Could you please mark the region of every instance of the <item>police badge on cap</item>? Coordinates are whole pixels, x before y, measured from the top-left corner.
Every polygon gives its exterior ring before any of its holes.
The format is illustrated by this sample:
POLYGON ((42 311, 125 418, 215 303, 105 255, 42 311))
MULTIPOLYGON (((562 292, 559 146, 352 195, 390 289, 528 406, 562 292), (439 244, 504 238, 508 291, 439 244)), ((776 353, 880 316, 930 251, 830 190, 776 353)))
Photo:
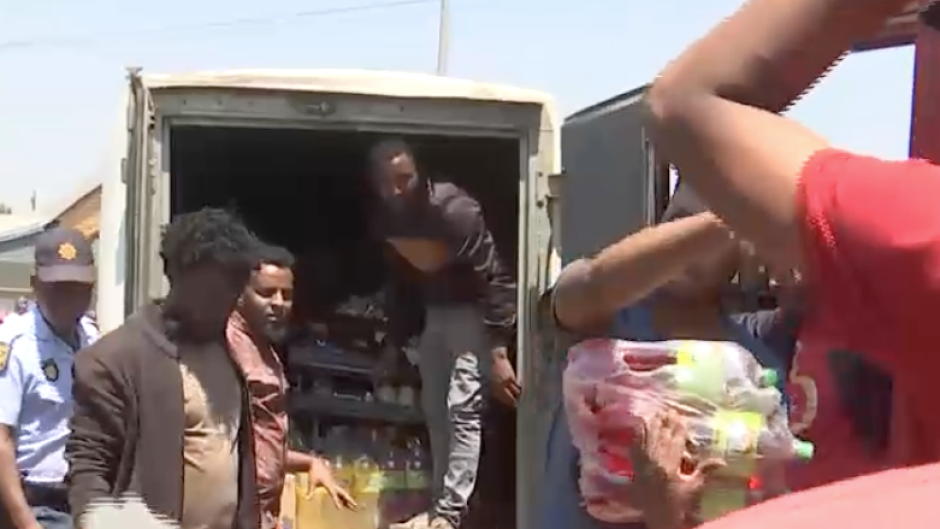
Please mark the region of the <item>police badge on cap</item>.
POLYGON ((52 228, 40 234, 37 238, 35 246, 35 255, 36 275, 39 280, 46 283, 61 282, 93 283, 95 279, 94 258, 91 244, 80 231, 68 228, 52 228))

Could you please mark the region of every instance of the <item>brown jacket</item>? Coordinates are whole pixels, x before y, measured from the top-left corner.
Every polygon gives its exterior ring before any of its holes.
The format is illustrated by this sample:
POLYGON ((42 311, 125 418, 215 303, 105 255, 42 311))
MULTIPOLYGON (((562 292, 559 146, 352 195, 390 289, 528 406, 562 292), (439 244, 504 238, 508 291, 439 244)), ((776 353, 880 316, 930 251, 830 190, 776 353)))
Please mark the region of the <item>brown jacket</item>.
MULTIPOLYGON (((71 466, 68 479, 70 507, 74 516, 79 517, 92 502, 130 495, 139 496, 152 512, 179 521, 181 516, 183 493, 183 395, 177 348, 167 337, 159 305, 148 305, 132 316, 120 327, 77 355, 73 383, 74 412, 65 454, 71 466)), ((239 506, 234 529, 258 529, 260 520, 257 503, 252 427, 247 392, 243 389, 243 412, 239 437, 239 506)))

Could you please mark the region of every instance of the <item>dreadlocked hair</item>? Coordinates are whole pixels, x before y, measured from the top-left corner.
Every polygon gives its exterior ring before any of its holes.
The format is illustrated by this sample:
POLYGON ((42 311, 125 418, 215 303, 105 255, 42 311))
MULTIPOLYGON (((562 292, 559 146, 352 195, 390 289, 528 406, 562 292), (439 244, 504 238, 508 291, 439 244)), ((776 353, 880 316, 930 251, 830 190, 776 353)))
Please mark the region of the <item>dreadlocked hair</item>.
POLYGON ((204 208, 197 211, 180 215, 173 219, 164 229, 161 242, 160 255, 163 261, 165 274, 171 282, 181 272, 199 266, 209 264, 223 268, 228 274, 248 276, 255 265, 259 241, 236 216, 225 210, 214 208, 204 208))

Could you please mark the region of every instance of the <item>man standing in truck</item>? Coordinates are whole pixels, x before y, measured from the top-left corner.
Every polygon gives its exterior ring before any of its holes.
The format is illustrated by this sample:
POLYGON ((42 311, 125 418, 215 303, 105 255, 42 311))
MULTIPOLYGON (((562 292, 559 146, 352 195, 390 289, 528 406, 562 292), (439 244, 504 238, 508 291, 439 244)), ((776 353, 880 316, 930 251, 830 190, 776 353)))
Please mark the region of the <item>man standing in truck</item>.
MULTIPOLYGON (((393 266, 397 281, 415 279, 425 308, 424 326, 418 342, 419 370, 422 380, 422 402, 432 447, 434 497, 430 512, 396 525, 391 529, 453 529, 459 526, 475 484, 481 451, 484 372, 491 375, 492 389, 502 402, 513 405, 521 392, 507 351, 516 323, 516 282, 499 258, 492 234, 488 231, 480 204, 463 190, 450 183, 432 181, 428 175, 419 172, 412 150, 402 140, 387 140, 375 145, 370 156, 372 181, 380 199, 378 223, 381 237, 392 247, 402 266, 393 266)), ((386 313, 392 318, 390 340, 400 347, 409 336, 395 321, 408 311, 392 307, 386 313)))

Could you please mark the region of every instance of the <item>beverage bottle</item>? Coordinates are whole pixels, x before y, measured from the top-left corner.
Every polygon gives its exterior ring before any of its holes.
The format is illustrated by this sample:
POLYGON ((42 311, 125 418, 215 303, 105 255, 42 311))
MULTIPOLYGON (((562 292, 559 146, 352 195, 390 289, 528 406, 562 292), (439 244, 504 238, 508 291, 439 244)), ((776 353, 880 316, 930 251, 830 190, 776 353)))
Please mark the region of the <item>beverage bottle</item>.
POLYGON ((405 475, 405 484, 407 488, 407 515, 412 516, 430 509, 432 488, 431 477, 432 468, 429 456, 419 437, 413 437, 408 442, 405 475))
POLYGON ((309 481, 308 473, 300 473, 295 476, 294 486, 295 492, 295 509, 294 528, 299 529, 327 529, 336 523, 334 513, 330 510, 331 500, 326 490, 319 487, 313 488, 309 481))
POLYGON ((676 353, 674 378, 676 389, 681 392, 694 395, 718 405, 736 408, 752 408, 743 401, 758 394, 753 390, 759 389, 772 396, 769 405, 761 405, 761 411, 768 414, 780 400, 780 396, 769 391, 776 385, 779 377, 774 370, 762 368, 748 351, 737 345, 729 342, 690 342, 674 342, 676 353))
POLYGON ((326 441, 330 446, 328 453, 328 460, 338 485, 349 491, 354 490, 355 474, 355 469, 353 463, 353 457, 356 447, 356 441, 353 433, 348 426, 342 425, 334 427, 331 431, 330 438, 326 441))
POLYGON ((728 462, 724 477, 731 482, 728 487, 714 488, 705 507, 730 503, 724 489, 747 494, 753 477, 760 477, 764 460, 785 460, 811 457, 812 445, 795 440, 779 417, 786 417, 781 397, 774 385, 778 382, 776 371, 763 369, 748 351, 733 343, 684 341, 639 343, 617 340, 589 340, 572 347, 563 380, 564 400, 574 443, 582 453, 579 485, 587 509, 593 517, 610 522, 635 521, 641 514, 631 503, 630 493, 633 470, 629 449, 643 421, 667 406, 689 411, 692 442, 699 458, 720 457, 728 462), (718 413, 725 409, 737 410, 730 413, 718 413))
MULTIPOLYGON (((569 351, 569 362, 564 381, 566 394, 585 394, 596 407, 602 407, 607 403, 623 403, 650 393, 676 392, 683 396, 702 400, 712 406, 754 410, 769 414, 782 400, 774 387, 779 378, 776 371, 762 368, 748 351, 731 342, 676 341, 652 343, 642 343, 617 340, 588 340, 578 344, 569 351)), ((577 414, 579 410, 569 410, 577 414)), ((580 410, 583 415, 587 410, 580 410)))
POLYGON ((696 455, 703 459, 715 457, 723 459, 726 465, 716 473, 704 489, 699 508, 701 520, 708 520, 745 507, 761 499, 767 490, 776 493, 785 488, 782 466, 784 462, 792 460, 807 460, 812 458, 814 449, 813 444, 793 437, 785 421, 751 412, 724 411, 717 413, 707 420, 693 423, 691 442, 697 451, 696 455))
POLYGON ((380 522, 379 527, 386 527, 392 523, 403 521, 407 513, 406 511, 407 493, 405 475, 405 457, 396 445, 397 433, 394 427, 388 427, 384 433, 383 438, 383 453, 379 461, 379 465, 383 472, 384 478, 384 487, 381 493, 379 502, 380 514, 380 522))
POLYGON ((384 486, 384 475, 383 470, 376 462, 375 454, 382 454, 379 431, 373 428, 361 430, 359 436, 360 441, 354 465, 355 469, 354 494, 359 507, 355 514, 355 523, 351 525, 349 529, 374 529, 379 523, 379 498, 384 486))
MULTIPOLYGON (((359 450, 360 443, 355 431, 345 425, 339 425, 332 428, 329 438, 325 443, 330 446, 325 455, 326 455, 335 479, 338 485, 348 491, 355 497, 356 470, 355 465, 355 460, 359 450)), ((347 527, 351 522, 349 512, 336 506, 324 488, 317 488, 314 493, 319 502, 324 529, 329 529, 333 527, 347 527)))
MULTIPOLYGON (((296 474, 294 486, 295 490, 295 527, 305 529, 320 529, 330 526, 330 512, 325 510, 329 501, 329 494, 321 488, 313 488, 309 482, 309 477, 306 472, 296 474)), ((338 449, 341 445, 336 438, 341 432, 335 428, 331 428, 326 433, 325 437, 318 443, 322 455, 336 474, 335 463, 338 449)))
POLYGON ((768 422, 767 418, 758 413, 735 411, 719 411, 710 417, 690 422, 690 440, 696 451, 695 455, 701 459, 722 458, 727 464, 721 471, 722 475, 750 478, 755 475, 756 463, 760 460, 786 461, 794 459, 807 460, 812 458, 814 450, 813 444, 793 437, 785 424, 768 422))
POLYGON ((293 529, 299 525, 296 523, 297 515, 297 490, 296 477, 292 473, 285 476, 280 502, 281 504, 279 527, 283 529, 293 529))

